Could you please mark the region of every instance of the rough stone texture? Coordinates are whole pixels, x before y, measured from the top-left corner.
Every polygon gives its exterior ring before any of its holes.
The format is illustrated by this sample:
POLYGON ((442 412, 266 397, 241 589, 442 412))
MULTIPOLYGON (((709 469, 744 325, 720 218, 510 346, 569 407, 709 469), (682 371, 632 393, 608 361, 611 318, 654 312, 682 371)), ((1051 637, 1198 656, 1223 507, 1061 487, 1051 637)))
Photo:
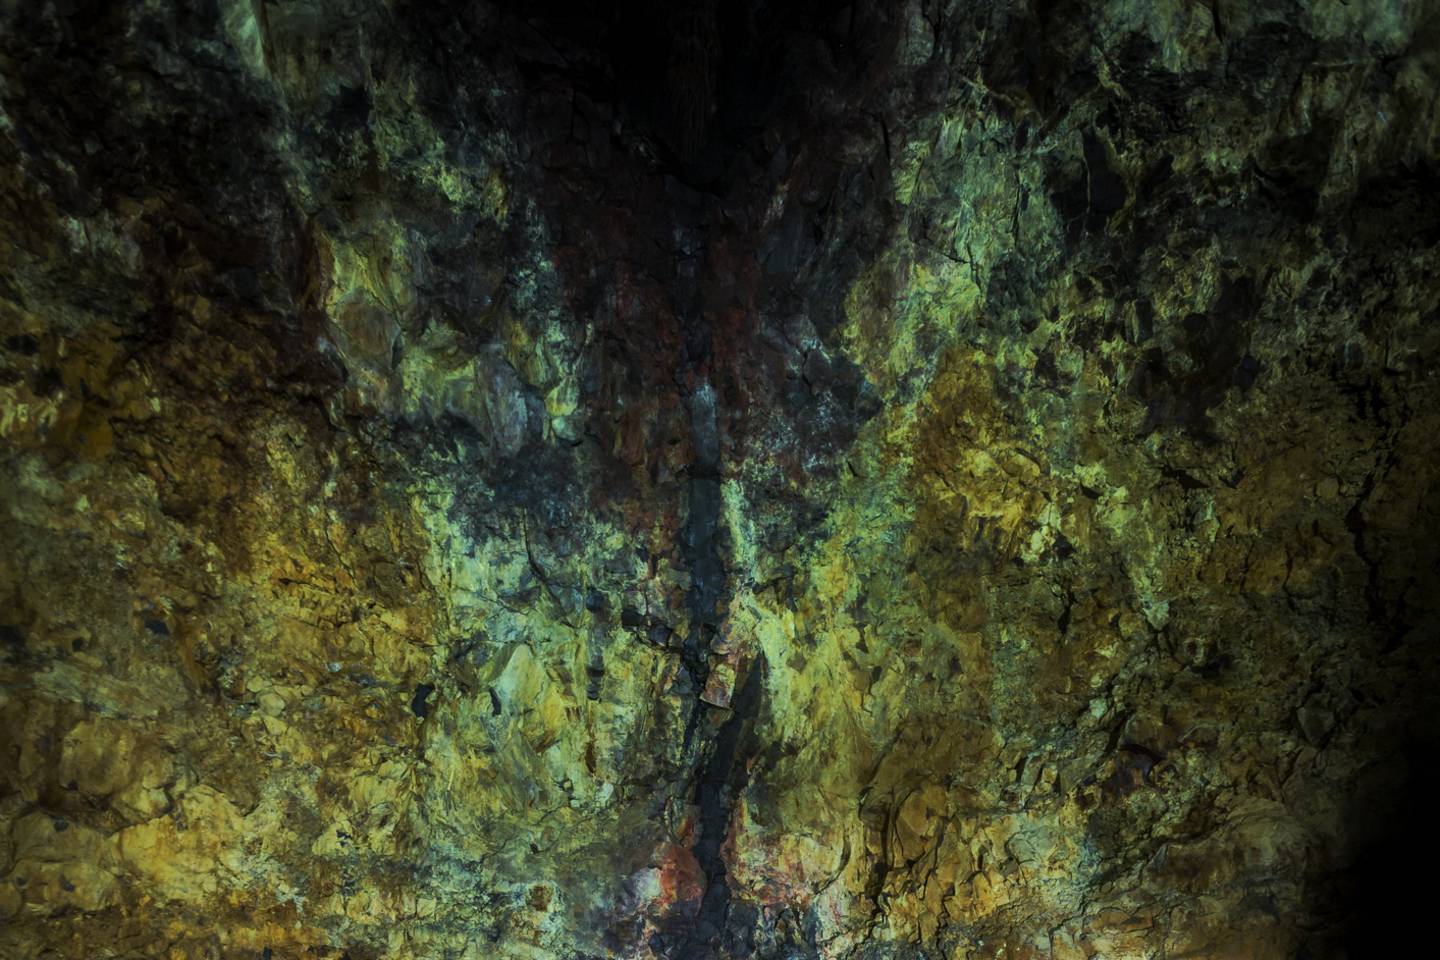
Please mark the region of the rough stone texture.
POLYGON ((1307 958, 1384 956, 1424 921, 1430 897, 1407 873, 1430 868, 1440 547, 1440 7, 1428 0, 1117 0, 613 4, 212 0, 194 3, 5 0, 0 16, 0 947, 4 957, 329 958, 1307 958))

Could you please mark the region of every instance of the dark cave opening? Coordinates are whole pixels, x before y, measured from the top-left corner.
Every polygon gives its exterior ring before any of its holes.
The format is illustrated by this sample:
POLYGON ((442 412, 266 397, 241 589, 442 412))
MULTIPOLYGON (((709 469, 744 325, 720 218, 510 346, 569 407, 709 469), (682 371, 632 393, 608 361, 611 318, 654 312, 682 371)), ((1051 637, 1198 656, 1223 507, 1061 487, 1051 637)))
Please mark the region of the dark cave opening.
POLYGON ((728 187, 736 155, 758 147, 778 112, 802 115, 811 99, 828 87, 854 83, 885 42, 886 5, 840 0, 798 0, 791 2, 696 0, 628 0, 607 4, 576 3, 571 0, 500 0, 498 7, 554 51, 574 90, 615 109, 618 117, 651 133, 659 158, 674 175, 691 186, 721 195, 728 187))
POLYGON ((1353 805, 1351 813, 1355 835, 1366 839, 1337 885, 1340 899, 1333 914, 1346 917, 1338 937, 1349 958, 1407 955, 1423 937, 1417 927, 1433 908, 1439 887, 1431 867, 1440 860, 1440 832, 1429 827, 1440 793, 1440 736, 1425 728, 1434 724, 1416 717, 1416 729, 1406 735, 1398 759, 1403 770, 1391 792, 1363 805, 1353 805))

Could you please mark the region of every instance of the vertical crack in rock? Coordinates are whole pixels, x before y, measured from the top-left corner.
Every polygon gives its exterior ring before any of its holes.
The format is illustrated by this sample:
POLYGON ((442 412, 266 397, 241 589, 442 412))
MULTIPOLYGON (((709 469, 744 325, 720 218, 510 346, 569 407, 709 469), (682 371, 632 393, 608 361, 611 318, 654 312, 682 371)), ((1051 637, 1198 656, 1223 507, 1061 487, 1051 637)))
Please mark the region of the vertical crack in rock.
POLYGON ((729 831, 735 800, 748 779, 748 763, 754 750, 746 750, 750 732, 762 709, 767 663, 762 653, 749 668, 730 707, 731 713, 719 726, 696 780, 695 803, 698 808, 697 837, 693 852, 705 878, 705 888, 693 927, 681 940, 681 949, 672 955, 706 960, 717 955, 727 930, 732 895, 723 850, 729 831))
POLYGON ((694 730, 697 718, 704 705, 701 696, 710 675, 709 648, 719 623, 718 611, 725 597, 727 574, 719 543, 723 507, 720 480, 720 452, 715 393, 709 382, 703 381, 688 397, 691 440, 695 453, 688 475, 687 513, 682 533, 683 550, 691 580, 688 597, 691 626, 683 644, 683 661, 695 686, 695 705, 686 730, 687 746, 694 730))
MULTIPOLYGON (((680 381, 692 387, 684 397, 693 456, 686 472, 687 494, 681 549, 691 581, 688 593, 690 628, 682 643, 681 660, 690 677, 693 698, 684 733, 684 752, 693 757, 692 798, 697 811, 693 854, 703 879, 703 890, 697 916, 677 917, 678 955, 702 960, 715 956, 728 918, 731 892, 722 850, 729 827, 736 788, 734 776, 746 763, 741 751, 743 736, 757 713, 763 686, 763 659, 753 664, 729 706, 731 715, 719 721, 719 712, 703 698, 711 675, 711 644, 721 625, 721 612, 727 596, 728 569, 721 552, 722 518, 720 413, 709 366, 715 352, 709 317, 698 306, 682 323, 686 360, 680 381)), ((698 303, 700 286, 715 278, 692 276, 698 303)), ((694 255, 689 262, 704 270, 708 258, 694 255)))

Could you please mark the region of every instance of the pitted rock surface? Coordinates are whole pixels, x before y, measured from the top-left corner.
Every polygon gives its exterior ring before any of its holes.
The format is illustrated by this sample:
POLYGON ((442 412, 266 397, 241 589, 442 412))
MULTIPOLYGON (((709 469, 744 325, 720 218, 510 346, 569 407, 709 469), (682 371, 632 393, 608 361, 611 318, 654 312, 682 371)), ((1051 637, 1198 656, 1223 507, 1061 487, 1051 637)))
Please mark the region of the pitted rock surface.
POLYGON ((1427 915, 1440 642, 1440 7, 1432 0, 996 0, 520 2, 9 0, 0 12, 0 947, 5 957, 927 960, 1397 956, 1427 915))

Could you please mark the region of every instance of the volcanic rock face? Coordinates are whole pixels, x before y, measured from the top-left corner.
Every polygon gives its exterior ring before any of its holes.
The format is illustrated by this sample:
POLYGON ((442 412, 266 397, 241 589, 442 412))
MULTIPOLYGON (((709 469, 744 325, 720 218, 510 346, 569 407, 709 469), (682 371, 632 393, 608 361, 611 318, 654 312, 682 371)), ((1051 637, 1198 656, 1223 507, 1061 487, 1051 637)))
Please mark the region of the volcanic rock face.
POLYGON ((189 3, 7 0, 0 15, 0 954, 15 958, 1121 958, 1378 957, 1429 903, 1405 866, 1428 867, 1440 552, 1440 8, 1433 2, 1146 0, 627 3, 211 0, 189 3))

